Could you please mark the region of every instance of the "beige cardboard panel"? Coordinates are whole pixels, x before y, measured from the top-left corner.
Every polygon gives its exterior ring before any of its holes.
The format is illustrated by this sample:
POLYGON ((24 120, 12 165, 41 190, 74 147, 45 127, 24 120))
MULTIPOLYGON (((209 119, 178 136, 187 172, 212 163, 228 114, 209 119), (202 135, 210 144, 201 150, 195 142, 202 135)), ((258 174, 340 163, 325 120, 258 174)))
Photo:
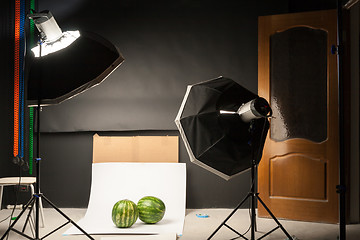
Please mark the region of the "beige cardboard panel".
POLYGON ((178 163, 178 136, 136 136, 132 137, 112 136, 100 136, 96 133, 93 137, 93 163, 112 162, 167 162, 178 163))

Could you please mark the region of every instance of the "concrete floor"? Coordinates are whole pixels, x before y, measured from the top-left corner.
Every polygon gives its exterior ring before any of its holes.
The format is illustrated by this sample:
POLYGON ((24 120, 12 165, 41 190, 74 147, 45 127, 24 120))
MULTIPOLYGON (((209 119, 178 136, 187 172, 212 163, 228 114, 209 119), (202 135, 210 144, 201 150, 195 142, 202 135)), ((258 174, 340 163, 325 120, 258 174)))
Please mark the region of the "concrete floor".
MULTIPOLYGON (((232 209, 201 209, 197 210, 189 209, 186 214, 183 235, 177 238, 180 240, 196 240, 207 239, 229 214, 232 209), (195 214, 207 214, 209 218, 199 218, 195 214)), ((335 224, 326 224, 279 220, 283 226, 290 235, 295 237, 300 240, 336 240, 338 235, 339 226, 335 224)), ((64 218, 52 209, 46 208, 44 211, 46 228, 40 228, 40 239, 49 232, 66 222, 64 218)), ((227 223, 239 232, 244 233, 248 228, 250 223, 249 216, 249 211, 245 209, 241 209, 235 213, 227 223)), ((271 219, 267 219, 257 218, 257 225, 258 231, 256 237, 260 237, 263 233, 267 232, 276 227, 276 223, 271 219)), ((45 238, 51 240, 73 240, 88 239, 85 235, 69 236, 62 236, 62 233, 72 225, 68 225, 51 235, 45 238)), ((93 235, 94 240, 111 240, 144 239, 155 240, 154 236, 111 236, 93 235)), ((216 240, 224 240, 233 239, 238 236, 227 228, 223 226, 216 235, 211 239, 216 240)), ((360 224, 347 226, 347 240, 360 240, 360 224)), ((83 217, 86 211, 85 209, 61 209, 67 215, 76 222, 83 217)), ((288 239, 282 231, 278 229, 263 239, 280 240, 288 239)), ((0 222, 0 238, 8 227, 9 221, 0 222)), ((0 221, 10 215, 11 211, 5 209, 0 211, 0 221)), ((9 236, 9 240, 27 239, 13 232, 9 236)), ((23 216, 16 225, 18 229, 21 229, 25 218, 23 216)), ((174 240, 176 237, 165 236, 161 238, 156 236, 156 239, 174 240)), ((250 239, 250 235, 248 232, 245 236, 250 239)), ((25 230, 30 233, 30 229, 25 230)))

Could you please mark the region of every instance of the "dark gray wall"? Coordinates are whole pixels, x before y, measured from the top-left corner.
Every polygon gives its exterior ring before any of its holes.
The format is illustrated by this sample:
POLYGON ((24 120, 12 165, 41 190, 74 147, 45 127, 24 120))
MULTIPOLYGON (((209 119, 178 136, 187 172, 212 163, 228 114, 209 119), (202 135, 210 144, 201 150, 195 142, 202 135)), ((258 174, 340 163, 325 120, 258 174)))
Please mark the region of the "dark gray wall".
MULTIPOLYGON (((257 92, 257 16, 291 12, 334 8, 333 2, 316 1, 306 2, 281 0, 275 1, 260 0, 254 1, 240 1, 236 0, 220 1, 145 1, 107 1, 102 4, 98 1, 88 0, 75 0, 53 1, 39 1, 39 10, 50 9, 61 27, 65 30, 77 27, 99 33, 117 45, 126 59, 124 64, 101 85, 83 94, 60 105, 44 109, 42 123, 44 133, 41 134, 42 180, 41 188, 47 197, 60 207, 86 207, 88 201, 91 176, 92 148, 92 134, 125 136, 138 135, 178 135, 173 122, 185 92, 186 85, 222 75, 233 79, 253 92, 257 92)), ((250 187, 250 173, 245 173, 228 182, 190 162, 183 144, 180 139, 180 161, 187 164, 187 208, 220 207, 234 207, 246 194, 250 187)), ((5 78, 4 86, 1 90, 2 108, 4 118, 1 118, 0 176, 9 176, 17 173, 17 169, 10 161, 12 153, 12 77, 10 72, 5 78)), ((14 198, 6 196, 6 203, 10 203, 14 198)), ((11 57, 10 51, 4 51, 11 57)))

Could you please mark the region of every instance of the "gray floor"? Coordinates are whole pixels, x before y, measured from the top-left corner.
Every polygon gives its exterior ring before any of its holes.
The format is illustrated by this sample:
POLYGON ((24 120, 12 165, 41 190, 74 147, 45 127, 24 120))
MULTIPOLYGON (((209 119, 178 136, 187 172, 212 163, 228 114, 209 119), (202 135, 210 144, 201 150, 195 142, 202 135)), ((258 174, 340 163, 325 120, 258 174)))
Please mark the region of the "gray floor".
MULTIPOLYGON (((193 210, 189 209, 186 214, 183 235, 178 238, 180 240, 196 240, 207 239, 211 234, 221 223, 231 211, 231 209, 205 209, 193 210), (209 218, 199 218, 195 214, 207 214, 209 218)), ((289 234, 300 240, 337 240, 339 227, 335 224, 326 224, 279 220, 289 234)), ((40 228, 40 239, 49 232, 66 222, 65 219, 52 209, 45 209, 45 228, 40 228)), ((241 209, 229 220, 228 225, 234 228, 242 234, 248 229, 250 223, 248 210, 241 209)), ((257 223, 258 231, 256 235, 258 238, 265 232, 269 231, 276 226, 275 222, 270 219, 257 218, 257 223)), ((62 234, 70 225, 67 226, 45 238, 51 240, 69 240, 88 239, 84 235, 72 236, 62 236, 62 234)), ((360 224, 347 226, 347 240, 360 240, 360 224)), ((227 240, 238 236, 224 226, 212 239, 217 240, 227 240)), ((84 216, 86 209, 62 209, 70 218, 76 222, 84 216)), ((288 239, 279 228, 264 239, 276 239, 283 240, 288 239)), ((8 227, 9 221, 0 223, 0 234, 2 236, 8 227)), ((12 212, 9 210, 0 210, 0 221, 8 216, 12 212)), ((8 239, 14 240, 17 239, 25 239, 12 231, 8 239)), ((136 239, 140 236, 117 236, 113 239, 136 239)), ((100 240, 106 239, 110 236, 105 236, 95 235, 93 239, 100 240)), ((20 220, 16 227, 21 229, 24 222, 20 220)), ((249 233, 244 236, 251 238, 249 233)), ((30 233, 30 229, 25 230, 30 233)))

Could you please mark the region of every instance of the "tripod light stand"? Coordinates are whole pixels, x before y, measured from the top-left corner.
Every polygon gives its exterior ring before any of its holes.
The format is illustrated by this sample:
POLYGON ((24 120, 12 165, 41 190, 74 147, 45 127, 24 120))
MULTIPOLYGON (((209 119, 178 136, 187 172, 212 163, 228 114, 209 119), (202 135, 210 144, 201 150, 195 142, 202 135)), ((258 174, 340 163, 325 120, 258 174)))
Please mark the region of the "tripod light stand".
POLYGON ((99 84, 123 62, 123 58, 116 47, 106 40, 95 34, 91 33, 75 31, 69 32, 62 32, 49 10, 38 13, 29 14, 28 17, 33 20, 40 34, 40 40, 38 45, 32 50, 35 55, 26 58, 28 62, 27 67, 29 69, 27 85, 27 106, 36 106, 37 132, 36 167, 36 176, 35 193, 25 206, 16 219, 10 226, 0 239, 1 240, 5 239, 11 231, 29 239, 39 240, 47 237, 60 229, 70 223, 80 230, 88 239, 94 239, 87 233, 40 192, 40 164, 41 160, 40 151, 40 117, 41 107, 58 104, 99 84), (39 237, 39 218, 40 198, 46 202, 68 221, 41 238, 39 237), (35 236, 31 237, 24 233, 27 222, 31 213, 35 206, 35 236), (29 211, 24 228, 20 231, 14 228, 18 221, 23 215, 28 208, 29 211))
MULTIPOLYGON (((259 237, 258 240, 264 238, 270 234, 274 231, 280 228, 287 237, 289 239, 293 239, 271 211, 266 205, 260 197, 258 192, 255 191, 255 182, 257 170, 257 164, 255 160, 256 159, 254 151, 252 151, 253 160, 251 162, 251 188, 249 192, 243 200, 239 204, 218 227, 211 235, 208 239, 210 239, 224 226, 228 228, 237 234, 244 239, 248 240, 248 238, 231 227, 226 223, 240 207, 250 198, 251 214, 251 240, 255 240, 256 224, 256 201, 258 200, 265 209, 276 223, 278 225, 268 232, 259 237)), ((268 120, 264 120, 264 125, 262 131, 264 135, 267 130, 268 126, 266 126, 268 120)), ((253 126, 253 119, 250 124, 251 124, 250 128, 254 127, 253 126)), ((252 140, 250 140, 251 145, 252 140)))
POLYGON ((221 177, 227 180, 251 168, 251 177, 252 185, 249 193, 217 229, 212 234, 208 239, 211 239, 221 227, 225 226, 243 238, 248 239, 226 223, 239 208, 244 204, 246 200, 251 199, 251 240, 255 240, 256 220, 255 204, 257 199, 262 204, 277 224, 278 226, 258 239, 260 239, 268 235, 277 229, 280 228, 289 239, 293 239, 292 238, 261 199, 255 189, 255 175, 257 164, 261 161, 262 152, 269 126, 268 118, 272 113, 270 106, 266 100, 249 91, 230 79, 222 77, 188 86, 185 96, 175 121, 188 153, 191 161, 196 164, 221 177))

